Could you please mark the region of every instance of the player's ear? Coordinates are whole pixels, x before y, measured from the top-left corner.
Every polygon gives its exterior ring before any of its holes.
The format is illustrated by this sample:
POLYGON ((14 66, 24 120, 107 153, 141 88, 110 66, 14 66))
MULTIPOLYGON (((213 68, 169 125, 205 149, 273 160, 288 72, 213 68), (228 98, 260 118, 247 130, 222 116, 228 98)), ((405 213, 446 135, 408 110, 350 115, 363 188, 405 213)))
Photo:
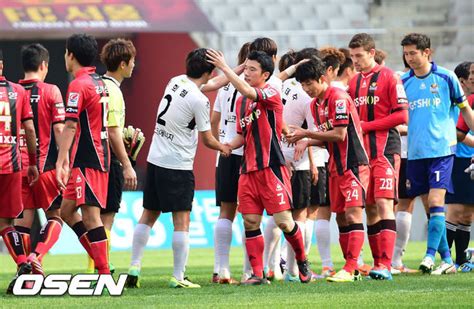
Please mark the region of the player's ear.
POLYGON ((267 80, 268 80, 270 76, 270 72, 263 72, 262 76, 263 75, 266 81, 267 80))

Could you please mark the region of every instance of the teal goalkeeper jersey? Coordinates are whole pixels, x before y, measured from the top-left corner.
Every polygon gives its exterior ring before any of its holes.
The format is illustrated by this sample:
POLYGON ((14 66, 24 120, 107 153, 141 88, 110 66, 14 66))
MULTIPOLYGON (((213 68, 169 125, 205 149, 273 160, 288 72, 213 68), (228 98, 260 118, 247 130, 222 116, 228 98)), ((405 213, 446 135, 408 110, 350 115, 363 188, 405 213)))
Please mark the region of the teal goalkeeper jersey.
POLYGON ((413 69, 407 72, 402 77, 402 81, 404 85, 409 104, 408 147, 408 159, 412 160, 442 157, 454 154, 456 151, 456 122, 457 120, 455 108, 457 104, 460 108, 467 104, 465 96, 460 84, 455 74, 451 71, 432 63, 431 72, 421 77, 415 76, 413 69))

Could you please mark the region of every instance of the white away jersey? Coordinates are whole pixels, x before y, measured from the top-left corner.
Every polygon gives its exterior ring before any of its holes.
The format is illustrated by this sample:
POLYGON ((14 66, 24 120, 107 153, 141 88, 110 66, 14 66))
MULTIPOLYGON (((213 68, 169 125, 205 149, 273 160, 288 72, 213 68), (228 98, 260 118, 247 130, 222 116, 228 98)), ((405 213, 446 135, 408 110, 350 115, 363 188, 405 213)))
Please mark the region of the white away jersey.
POLYGON ((199 89, 195 83, 188 79, 186 75, 181 75, 171 79, 165 90, 164 95, 158 108, 157 119, 152 142, 148 156, 147 161, 155 165, 165 168, 181 170, 192 170, 198 141, 198 131, 202 132, 210 130, 210 104, 208 99, 199 89))
MULTIPOLYGON (((303 126, 311 129, 314 126, 310 109, 311 99, 302 88, 301 84, 294 78, 284 80, 282 90, 282 101, 284 106, 283 113, 283 119, 287 125, 295 125, 301 127, 303 126)), ((300 160, 296 161, 293 159, 295 150, 294 146, 289 146, 285 138, 282 138, 282 151, 286 161, 292 162, 296 170, 309 170, 310 167, 308 155, 308 151, 305 151, 303 156, 300 160)))

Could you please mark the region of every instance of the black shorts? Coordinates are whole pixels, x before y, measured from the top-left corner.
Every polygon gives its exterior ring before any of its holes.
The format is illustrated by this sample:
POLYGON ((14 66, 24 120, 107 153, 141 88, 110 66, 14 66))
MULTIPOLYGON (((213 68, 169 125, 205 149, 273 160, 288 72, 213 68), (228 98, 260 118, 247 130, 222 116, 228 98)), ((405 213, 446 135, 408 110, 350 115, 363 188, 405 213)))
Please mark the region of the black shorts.
POLYGON ((178 170, 163 168, 150 163, 148 163, 147 168, 143 202, 143 207, 146 209, 156 211, 160 211, 164 213, 168 212, 191 211, 194 195, 195 182, 194 175, 192 170, 178 170))
POLYGON ((398 198, 401 199, 406 199, 410 198, 407 193, 407 179, 406 174, 407 162, 407 158, 401 158, 400 169, 399 174, 398 193, 398 198))
POLYGON ((330 204, 329 199, 329 178, 327 172, 327 165, 324 167, 318 167, 318 181, 316 185, 311 184, 311 192, 310 205, 317 205, 323 207, 329 207, 330 204))
POLYGON ((121 165, 118 161, 112 160, 110 166, 109 172, 108 187, 107 197, 106 208, 100 210, 102 214, 114 212, 115 213, 119 212, 123 189, 124 184, 123 169, 121 165))
POLYGON ((240 174, 240 167, 242 156, 233 154, 229 157, 219 156, 218 165, 216 169, 216 205, 220 206, 222 202, 236 203, 237 201, 238 182, 240 174))
POLYGON ((293 209, 302 209, 306 208, 310 205, 311 189, 311 172, 308 170, 303 170, 301 171, 293 171, 291 179, 292 193, 293 209))
POLYGON ((446 193, 446 204, 467 204, 474 205, 474 181, 470 179, 470 175, 464 172, 465 169, 470 166, 471 162, 471 158, 461 158, 455 157, 453 165, 452 176, 451 176, 454 188, 454 194, 446 193))

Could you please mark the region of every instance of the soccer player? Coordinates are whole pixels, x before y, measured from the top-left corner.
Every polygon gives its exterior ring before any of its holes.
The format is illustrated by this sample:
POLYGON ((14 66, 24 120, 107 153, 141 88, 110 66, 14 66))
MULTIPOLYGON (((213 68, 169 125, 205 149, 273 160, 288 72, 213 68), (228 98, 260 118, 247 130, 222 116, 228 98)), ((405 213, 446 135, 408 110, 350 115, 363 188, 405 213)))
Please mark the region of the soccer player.
POLYGON ((350 53, 348 49, 344 48, 339 48, 339 51, 344 54, 345 58, 344 62, 340 63, 339 69, 337 73, 337 77, 331 82, 331 86, 338 87, 345 90, 348 90, 348 85, 350 81, 354 76, 356 73, 352 60, 350 57, 350 53))
POLYGON ((246 249, 253 271, 253 276, 242 283, 249 285, 257 285, 269 283, 263 275, 263 260, 264 242, 260 228, 263 210, 272 215, 276 224, 284 233, 286 239, 294 249, 299 271, 300 281, 304 283, 309 282, 312 276, 305 253, 302 232, 291 216, 291 186, 280 144, 283 119, 282 120, 283 107, 278 90, 270 86, 267 82, 274 70, 274 64, 272 58, 262 51, 251 51, 245 66, 243 81, 228 67, 221 52, 209 50, 207 54, 211 62, 219 68, 242 95, 237 102, 237 136, 229 144, 233 150, 245 144, 238 190, 239 210, 243 215, 246 234, 246 249))
POLYGON ((56 177, 59 185, 64 190, 61 211, 62 218, 72 229, 76 234, 84 248, 93 259, 99 274, 110 274, 108 259, 107 237, 100 215, 101 208, 106 208, 108 176, 110 159, 107 124, 108 100, 108 91, 103 80, 95 71, 95 67, 91 66, 97 55, 98 49, 95 38, 86 34, 74 34, 67 39, 65 57, 66 70, 74 76, 74 80, 69 84, 67 95, 65 126, 59 142, 59 151, 56 166, 56 177), (81 208, 81 215, 76 211, 81 208))
MULTIPOLYGON (((122 39, 112 39, 105 44, 100 55, 102 63, 106 64, 107 72, 102 77, 109 93, 108 116, 108 132, 111 154, 108 185, 108 189, 106 207, 101 210, 101 217, 107 236, 108 251, 110 252, 110 233, 114 220, 115 215, 119 210, 122 197, 122 192, 124 187, 131 190, 135 190, 137 185, 137 177, 125 148, 122 136, 125 123, 125 102, 121 91, 120 86, 124 79, 131 77, 135 63, 136 49, 131 41, 122 39)), ((94 272, 93 260, 89 257, 89 263, 88 272, 94 272)), ((111 271, 115 270, 111 264, 110 264, 111 271)))
POLYGON ((311 111, 318 131, 310 131, 298 127, 290 126, 293 132, 288 135, 289 142, 295 142, 305 137, 310 138, 309 144, 322 146, 324 142, 330 154, 329 161, 329 189, 331 210, 336 213, 336 220, 339 226, 340 236, 339 240, 346 262, 342 270, 326 279, 331 282, 352 282, 361 278, 358 269, 357 259, 364 241, 364 228, 362 222, 366 191, 369 179, 368 158, 363 145, 360 123, 354 103, 347 93, 339 88, 329 86, 325 76, 326 69, 324 64, 319 58, 315 58, 299 66, 296 72, 296 78, 301 84, 306 93, 314 99, 311 104, 311 111))
MULTIPOLYGON (((48 50, 40 44, 30 44, 22 48, 21 55, 24 74, 24 79, 18 82, 26 89, 26 96, 31 106, 37 139, 38 151, 36 155, 37 166, 40 174, 38 181, 33 187, 29 185, 27 176, 24 169, 22 187, 22 198, 24 209, 22 218, 16 219, 15 223, 17 230, 22 231, 23 243, 27 254, 32 253, 27 257, 35 274, 43 274, 41 263, 44 256, 59 238, 62 228, 63 222, 60 215, 61 193, 57 184, 55 166, 57 158, 57 142, 62 132, 64 126, 65 112, 63 100, 59 88, 55 85, 43 82, 48 72, 49 54, 48 50), (30 250, 29 233, 33 222, 36 209, 43 209, 46 215, 47 221, 40 230, 39 241, 34 249, 30 250)), ((22 147, 22 160, 27 163, 28 157, 28 151, 22 147)))
POLYGON ((387 53, 384 51, 380 49, 376 49, 374 57, 375 62, 379 65, 384 66, 385 66, 385 61, 387 57, 387 53))
MULTIPOLYGON (((312 174, 310 168, 309 151, 306 150, 306 144, 299 142, 296 145, 288 143, 284 137, 282 143, 282 151, 286 161, 287 166, 291 172, 291 184, 293 200, 293 207, 292 212, 293 218, 303 233, 303 238, 305 245, 305 254, 309 254, 307 238, 311 239, 313 231, 314 225, 307 221, 308 208, 310 205, 312 174)), ((309 106, 312 99, 303 91, 301 85, 291 76, 283 82, 282 102, 283 104, 283 119, 286 125, 294 125, 307 128, 309 127, 314 128, 309 106)), ((299 281, 297 267, 294 250, 286 246, 286 255, 282 247, 282 256, 286 263, 286 272, 284 276, 285 281, 299 281)), ((280 73, 293 64, 295 58, 295 54, 292 50, 281 57, 279 65, 280 73)))
POLYGON ((367 197, 367 208, 366 206, 368 236, 374 262, 374 268, 368 273, 373 279, 384 280, 391 280, 391 265, 396 235, 396 226, 394 212, 394 202, 397 198, 397 189, 401 149, 399 132, 395 127, 408 121, 407 102, 405 91, 398 76, 388 68, 377 64, 374 59, 375 53, 375 43, 372 37, 364 32, 353 36, 349 44, 349 49, 352 60, 356 69, 359 73, 353 77, 349 84, 349 94, 353 99, 358 111, 364 136, 364 144, 369 156, 371 174, 367 197))
POLYGON ((148 163, 143 203, 144 211, 135 229, 132 248, 132 257, 127 280, 127 287, 139 287, 138 282, 142 257, 151 229, 161 213, 172 212, 174 229, 172 240, 174 263, 173 275, 168 283, 171 288, 197 288, 201 286, 190 281, 185 275, 185 270, 189 252, 189 234, 190 216, 194 195, 194 175, 192 169, 198 141, 198 133, 206 147, 220 151, 224 155, 229 156, 231 152, 230 146, 225 146, 216 140, 212 134, 210 122, 210 104, 207 98, 200 90, 210 79, 215 66, 207 62, 206 49, 200 48, 190 52, 186 59, 186 75, 180 75, 172 78, 168 84, 158 108, 158 113, 153 139, 147 159, 148 163))
POLYGON ((22 164, 28 164, 28 168, 27 172, 29 183, 31 186, 38 180, 38 170, 36 164, 36 135, 33 120, 33 115, 24 89, 19 85, 6 80, 3 74, 3 54, 0 49, 0 132, 1 136, 0 141, 0 156, 2 159, 0 175, 0 195, 2 199, 0 203, 0 233, 11 256, 18 267, 17 274, 7 288, 7 293, 11 294, 16 280, 20 275, 30 273, 32 269, 31 265, 28 261, 24 249, 22 238, 13 225, 13 219, 17 218, 21 213, 23 209, 21 197, 21 191, 22 175, 21 168, 22 164), (21 156, 19 146, 21 125, 24 129, 28 151, 28 162, 21 162, 21 156))
MULTIPOLYGON (((230 247, 232 239, 232 224, 235 218, 237 209, 237 193, 240 165, 243 152, 243 147, 233 150, 231 156, 227 157, 220 155, 216 169, 216 205, 220 207, 219 212, 219 218, 215 226, 214 235, 215 259, 213 276, 212 281, 216 283, 225 284, 233 284, 238 282, 231 278, 229 260, 230 247)), ((236 101, 240 95, 238 91, 230 83, 219 90, 215 101, 211 118, 211 125, 213 136, 222 143, 230 142, 236 135, 236 101)), ((238 55, 238 65, 244 63, 248 55, 250 42, 246 42, 241 48, 238 55)))
POLYGON ((403 83, 407 93, 410 108, 409 112, 407 177, 410 183, 408 194, 412 197, 421 196, 425 207, 429 207, 429 217, 427 247, 426 253, 420 265, 420 270, 424 273, 443 274, 452 273, 456 271, 449 249, 446 237, 445 213, 444 208, 446 191, 452 192, 452 183, 451 178, 456 142, 456 136, 454 107, 458 106, 469 128, 474 128, 474 123, 471 109, 467 101, 457 78, 454 73, 429 61, 431 53, 430 39, 425 34, 412 33, 405 36, 402 41, 403 52, 411 70, 402 76, 403 83), (441 265, 433 272, 436 250, 440 253, 442 260, 441 265))
MULTIPOLYGON (((474 157, 474 148, 471 142, 471 148, 463 143, 458 143, 453 165, 452 178, 454 194, 447 193, 446 198, 447 207, 446 218, 447 239, 450 250, 454 241, 456 245, 456 259, 455 263, 458 267, 458 271, 469 272, 473 270, 473 263, 467 263, 465 251, 469 244, 472 218, 474 207, 474 184, 470 177, 470 173, 466 173, 465 169, 471 165, 472 158, 474 157)), ((474 101, 474 62, 463 62, 456 67, 454 71, 459 80, 463 90, 467 96, 467 100, 472 108, 474 101)), ((469 129, 461 115, 460 114, 456 128, 457 130, 458 142, 472 140, 474 134, 469 129)))
MULTIPOLYGON (((401 136, 401 158, 398 189, 398 203, 396 206, 396 222, 397 234, 392 261, 392 266, 391 270, 392 274, 409 273, 416 273, 418 270, 408 268, 402 261, 402 256, 404 253, 409 240, 412 221, 412 215, 414 207, 414 199, 409 197, 407 194, 407 179, 406 175, 407 153, 408 142, 407 141, 407 135, 408 125, 399 125, 397 128, 401 136)), ((401 57, 404 64, 404 71, 398 71, 396 72, 400 77, 411 68, 406 61, 404 56, 401 57)))

